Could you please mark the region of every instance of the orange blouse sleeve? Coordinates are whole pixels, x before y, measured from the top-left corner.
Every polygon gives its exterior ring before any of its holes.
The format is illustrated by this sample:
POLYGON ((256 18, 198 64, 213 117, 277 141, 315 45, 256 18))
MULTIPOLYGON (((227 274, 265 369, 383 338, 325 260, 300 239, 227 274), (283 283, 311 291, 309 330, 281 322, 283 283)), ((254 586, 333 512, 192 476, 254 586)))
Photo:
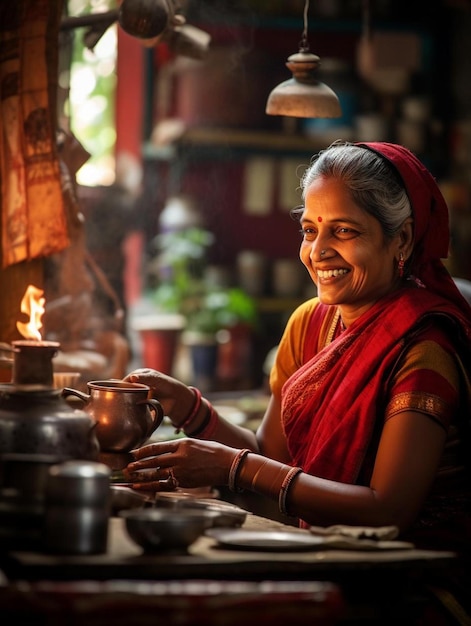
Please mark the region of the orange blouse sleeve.
POLYGON ((404 410, 412 410, 421 412, 428 415, 448 430, 453 418, 459 407, 460 377, 455 355, 451 353, 434 341, 424 339, 411 347, 406 353, 392 380, 390 399, 386 409, 385 421, 404 410))
POLYGON ((319 298, 315 297, 303 303, 293 312, 288 321, 278 347, 274 364, 269 379, 271 392, 279 398, 281 395, 281 390, 285 382, 303 363, 303 359, 304 345, 307 331, 312 313, 319 302, 319 298))

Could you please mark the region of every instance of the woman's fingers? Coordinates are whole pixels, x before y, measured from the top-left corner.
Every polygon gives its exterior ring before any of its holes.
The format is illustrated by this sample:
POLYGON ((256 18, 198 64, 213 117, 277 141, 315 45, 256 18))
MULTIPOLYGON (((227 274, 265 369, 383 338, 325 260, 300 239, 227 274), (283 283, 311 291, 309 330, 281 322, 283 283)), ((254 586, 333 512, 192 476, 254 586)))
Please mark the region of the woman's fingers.
POLYGON ((163 492, 174 491, 178 485, 174 485, 166 481, 153 481, 155 482, 133 483, 130 485, 132 489, 139 491, 148 492, 163 492))
POLYGON ((132 451, 135 460, 129 464, 123 471, 125 476, 136 485, 139 484, 146 484, 148 488, 155 489, 155 484, 164 481, 172 483, 175 489, 176 481, 172 467, 173 463, 171 453, 178 451, 178 444, 173 442, 163 442, 161 443, 149 444, 141 448, 132 451))
POLYGON ((134 382, 144 384, 150 387, 151 391, 151 396, 157 399, 162 405, 166 414, 170 417, 174 424, 181 424, 191 412, 195 402, 194 392, 190 389, 182 382, 158 371, 146 368, 141 368, 130 372, 123 380, 130 382, 134 382))
POLYGON ((167 468, 171 466, 172 462, 170 458, 165 458, 165 455, 160 455, 143 458, 142 460, 137 460, 132 462, 125 468, 125 472, 129 475, 133 474, 137 472, 141 471, 145 472, 150 475, 152 471, 158 471, 163 470, 167 471, 166 467, 167 468))
POLYGON ((167 468, 157 467, 156 468, 135 470, 125 469, 124 473, 128 479, 132 482, 133 486, 137 488, 155 491, 156 490, 172 490, 178 487, 178 482, 175 476, 174 469, 171 467, 167 468))
POLYGON ((134 460, 127 467, 124 471, 129 480, 135 484, 146 486, 138 488, 143 489, 161 490, 165 485, 160 484, 167 481, 169 486, 177 484, 185 488, 213 485, 222 485, 226 483, 233 458, 237 450, 213 441, 202 441, 188 438, 171 441, 152 443, 133 451, 134 460))
POLYGON ((158 458, 162 455, 176 452, 178 449, 178 443, 170 442, 162 442, 158 443, 154 443, 148 444, 140 448, 132 450, 131 453, 136 462, 137 461, 150 457, 154 459, 158 458))

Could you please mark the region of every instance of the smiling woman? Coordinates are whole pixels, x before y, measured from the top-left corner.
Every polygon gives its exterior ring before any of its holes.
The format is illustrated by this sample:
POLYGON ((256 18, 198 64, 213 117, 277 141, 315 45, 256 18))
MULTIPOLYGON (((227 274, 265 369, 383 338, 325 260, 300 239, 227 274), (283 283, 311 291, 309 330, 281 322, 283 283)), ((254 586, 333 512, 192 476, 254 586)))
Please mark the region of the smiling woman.
POLYGON ((151 370, 136 370, 126 379, 149 385, 175 426, 183 426, 188 437, 170 442, 156 442, 133 451, 135 459, 126 470, 136 490, 163 490, 170 471, 181 488, 215 485, 254 492, 277 502, 281 514, 297 519, 300 526, 343 524, 355 526, 395 526, 402 538, 427 547, 455 549, 468 559, 471 527, 469 470, 471 310, 441 261, 447 254, 449 239, 447 206, 433 177, 407 148, 389 143, 360 144, 336 143, 315 157, 301 182, 305 207, 300 211, 302 234, 300 255, 318 289, 318 296, 302 304, 293 312, 283 335, 270 376, 271 400, 256 434, 226 421, 209 403, 179 381, 151 370))
POLYGON ((355 202, 348 187, 338 178, 318 177, 310 183, 307 190, 305 206, 301 218, 303 240, 301 245, 300 256, 318 290, 319 298, 326 304, 342 304, 342 321, 347 327, 381 297, 397 289, 400 278, 397 269, 400 258, 407 259, 410 255, 412 244, 412 222, 409 210, 396 233, 392 236, 384 236, 381 215, 371 215, 355 202))

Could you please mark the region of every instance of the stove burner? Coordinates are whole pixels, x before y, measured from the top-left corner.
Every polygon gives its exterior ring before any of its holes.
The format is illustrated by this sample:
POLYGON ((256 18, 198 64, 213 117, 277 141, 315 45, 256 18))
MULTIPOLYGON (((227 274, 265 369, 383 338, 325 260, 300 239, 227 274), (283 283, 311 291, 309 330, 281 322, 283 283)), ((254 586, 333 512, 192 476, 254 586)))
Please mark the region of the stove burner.
POLYGON ((24 340, 12 341, 13 353, 12 383, 16 385, 21 385, 45 387, 49 388, 53 387, 53 371, 52 358, 57 352, 60 346, 59 342, 45 341, 24 340))

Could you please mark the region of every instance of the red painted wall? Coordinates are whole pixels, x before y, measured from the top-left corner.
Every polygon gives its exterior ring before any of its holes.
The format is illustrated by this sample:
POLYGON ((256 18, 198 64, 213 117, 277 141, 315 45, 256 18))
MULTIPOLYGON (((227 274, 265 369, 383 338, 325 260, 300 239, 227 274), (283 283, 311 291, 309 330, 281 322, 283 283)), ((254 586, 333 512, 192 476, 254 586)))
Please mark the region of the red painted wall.
POLYGON ((141 155, 142 131, 144 104, 144 57, 145 49, 139 41, 125 33, 122 29, 118 27, 117 83, 116 96, 116 129, 117 133, 116 144, 116 154, 123 152, 129 152, 140 159, 141 155))
MULTIPOLYGON (((142 165, 141 153, 142 149, 144 100, 145 94, 144 57, 145 49, 139 41, 118 28, 117 82, 116 95, 116 143, 115 154, 117 159, 120 154, 130 154, 142 165)), ((138 231, 130 232, 124 244, 124 253, 126 257, 124 281, 125 285, 125 297, 127 304, 131 304, 139 298, 143 289, 143 278, 141 270, 141 261, 144 244, 144 235, 138 231)))

